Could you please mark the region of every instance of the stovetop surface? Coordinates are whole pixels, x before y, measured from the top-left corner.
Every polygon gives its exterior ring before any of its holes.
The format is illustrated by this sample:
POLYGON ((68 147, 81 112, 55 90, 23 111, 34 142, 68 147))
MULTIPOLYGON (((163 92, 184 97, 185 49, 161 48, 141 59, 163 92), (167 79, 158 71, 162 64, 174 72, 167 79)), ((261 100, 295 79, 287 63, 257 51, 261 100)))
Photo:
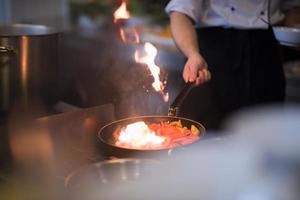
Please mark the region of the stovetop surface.
POLYGON ((5 181, 9 182, 21 174, 21 178, 25 174, 31 173, 40 174, 50 174, 59 184, 63 184, 65 177, 73 171, 85 165, 105 160, 109 158, 104 157, 99 146, 99 142, 97 135, 101 127, 115 120, 114 113, 114 107, 111 103, 103 105, 71 112, 63 113, 36 119, 28 123, 17 126, 17 127, 9 125, 10 128, 2 126, 1 130, 0 159, 0 189, 1 187, 1 182, 5 181))

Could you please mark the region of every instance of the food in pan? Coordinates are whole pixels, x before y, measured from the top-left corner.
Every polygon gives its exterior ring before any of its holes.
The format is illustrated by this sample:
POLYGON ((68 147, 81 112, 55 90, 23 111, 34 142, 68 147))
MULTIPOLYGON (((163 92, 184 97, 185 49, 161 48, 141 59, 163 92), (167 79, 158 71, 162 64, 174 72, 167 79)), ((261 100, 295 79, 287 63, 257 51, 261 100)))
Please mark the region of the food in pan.
POLYGON ((183 126, 180 120, 176 121, 168 122, 153 123, 149 125, 142 121, 135 122, 119 129, 114 132, 115 144, 120 147, 132 149, 150 150, 155 149, 166 149, 191 143, 199 139, 199 129, 193 125, 189 128, 183 126))

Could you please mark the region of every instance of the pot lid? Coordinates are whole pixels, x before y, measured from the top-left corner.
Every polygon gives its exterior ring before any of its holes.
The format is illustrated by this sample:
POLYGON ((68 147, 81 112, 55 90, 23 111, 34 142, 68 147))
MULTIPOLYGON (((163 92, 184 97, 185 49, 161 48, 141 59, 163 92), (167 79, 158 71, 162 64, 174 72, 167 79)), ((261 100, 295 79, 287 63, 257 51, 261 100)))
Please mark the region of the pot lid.
POLYGON ((46 26, 42 25, 24 24, 12 24, 10 25, 4 25, 0 26, 0 36, 40 36, 44 35, 57 34, 58 32, 57 30, 51 27, 46 26))

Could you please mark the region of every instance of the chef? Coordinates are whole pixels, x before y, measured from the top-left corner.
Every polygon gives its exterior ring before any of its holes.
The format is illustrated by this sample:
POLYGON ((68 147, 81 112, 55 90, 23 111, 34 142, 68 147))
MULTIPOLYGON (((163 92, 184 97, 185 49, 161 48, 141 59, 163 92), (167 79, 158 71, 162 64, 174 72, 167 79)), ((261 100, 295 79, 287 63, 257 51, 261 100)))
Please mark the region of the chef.
POLYGON ((251 106, 264 104, 283 103, 285 98, 285 80, 278 42, 275 38, 271 27, 285 23, 292 25, 299 21, 300 8, 300 0, 183 0, 171 0, 165 9, 170 18, 171 31, 176 44, 187 59, 183 69, 183 77, 186 82, 191 81, 200 86, 193 89, 181 108, 180 115, 201 122, 209 129, 219 129, 222 123, 230 114, 242 108, 251 106))

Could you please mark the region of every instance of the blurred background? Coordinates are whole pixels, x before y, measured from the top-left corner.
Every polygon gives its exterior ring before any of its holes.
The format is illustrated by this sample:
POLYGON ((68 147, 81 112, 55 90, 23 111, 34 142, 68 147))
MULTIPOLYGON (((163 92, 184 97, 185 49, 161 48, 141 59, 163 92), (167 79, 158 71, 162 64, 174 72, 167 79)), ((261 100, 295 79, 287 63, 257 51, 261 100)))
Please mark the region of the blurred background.
MULTIPOLYGON (((57 90, 57 103, 52 112, 59 112, 74 108, 85 108, 112 102, 118 109, 116 114, 119 118, 129 116, 147 114, 160 114, 165 113, 169 105, 162 102, 160 96, 149 92, 149 77, 139 78, 146 73, 137 66, 133 59, 134 45, 125 45, 121 42, 116 29, 113 25, 112 14, 119 4, 119 0, 26 0, 1 0, 0 15, 0 24, 18 23, 31 24, 40 24, 56 28, 59 32, 58 67, 57 82, 59 86, 57 90)), ((134 26, 139 33, 142 41, 152 42, 158 49, 157 63, 167 75, 167 88, 171 101, 183 85, 181 74, 184 58, 177 50, 172 40, 167 15, 163 12, 168 0, 132 0, 127 3, 132 16, 126 26, 134 26)), ((287 80, 287 102, 300 102, 299 85, 299 51, 292 48, 282 46, 282 55, 285 62, 285 68, 287 80)))
MULTIPOLYGON (((108 123, 118 119, 140 115, 166 115, 170 104, 163 101, 162 96, 151 89, 152 78, 146 69, 135 62, 133 56, 136 46, 123 43, 120 38, 118 29, 113 23, 113 13, 120 4, 120 0, 0 0, 0 26, 14 23, 23 24, 39 24, 54 28, 58 34, 57 51, 54 55, 58 62, 46 74, 54 74, 55 78, 51 80, 51 87, 45 87, 44 94, 53 94, 51 102, 34 102, 34 110, 38 114, 26 113, 26 118, 32 115, 39 118, 31 124, 22 124, 22 115, 25 111, 14 105, 3 104, 4 95, 0 96, 0 199, 75 199, 86 198, 65 190, 65 180, 75 170, 85 165, 105 161, 96 138, 99 129, 108 123)), ((147 175, 149 165, 139 161, 121 161, 113 164, 119 173, 114 187, 121 188, 115 194, 115 199, 122 197, 126 199, 143 199, 146 191, 149 199, 233 199, 243 200, 254 199, 299 199, 299 145, 300 61, 300 50, 291 47, 281 46, 282 56, 287 83, 286 109, 279 108, 259 109, 244 115, 237 115, 228 125, 228 130, 234 135, 230 140, 220 137, 190 149, 169 160, 164 157, 157 159, 166 161, 166 166, 157 168, 150 164, 150 168, 154 175, 141 180, 143 184, 126 179, 126 172, 136 178, 145 171, 131 171, 145 167, 147 175), (159 192, 149 190, 149 185, 159 192), (179 189, 174 194, 174 188, 179 189), (170 179, 161 178, 165 176, 170 179)), ((164 11, 168 0, 128 0, 128 7, 132 16, 125 27, 133 27, 138 31, 142 42, 149 41, 158 49, 157 63, 161 68, 167 82, 166 89, 169 93, 171 102, 184 85, 181 74, 184 58, 177 49, 171 37, 169 20, 164 11)), ((104 187, 95 193, 97 199, 100 195, 112 195, 111 188, 104 187)), ((99 171, 106 173, 100 164, 88 168, 99 176, 99 171)), ((95 180, 84 179, 89 184, 103 184, 98 176, 95 180)), ((6 82, 1 75, 0 84, 6 82)), ((0 75, 5 73, 0 67, 0 75)), ((89 189, 87 194, 94 194, 89 189)))

